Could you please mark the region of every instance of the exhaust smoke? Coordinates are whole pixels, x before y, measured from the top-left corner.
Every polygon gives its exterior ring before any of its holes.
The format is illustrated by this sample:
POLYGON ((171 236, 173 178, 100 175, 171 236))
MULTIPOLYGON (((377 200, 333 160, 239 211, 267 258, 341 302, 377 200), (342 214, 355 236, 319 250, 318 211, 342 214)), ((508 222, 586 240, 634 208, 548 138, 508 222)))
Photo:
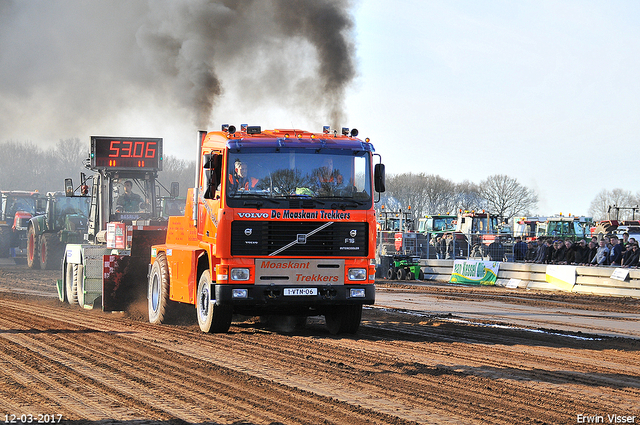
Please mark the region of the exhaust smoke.
POLYGON ((319 126, 328 122, 336 129, 345 124, 345 91, 356 75, 351 2, 346 0, 280 0, 214 1, 208 0, 131 2, 116 0, 93 2, 57 0, 34 2, 5 1, 0 4, 0 133, 5 138, 16 137, 35 129, 55 140, 80 133, 92 133, 101 128, 117 130, 122 122, 152 108, 163 115, 158 121, 169 126, 181 117, 176 107, 192 118, 192 125, 198 129, 208 128, 213 119, 226 119, 215 110, 232 108, 240 114, 282 108, 292 117, 305 116, 319 126))

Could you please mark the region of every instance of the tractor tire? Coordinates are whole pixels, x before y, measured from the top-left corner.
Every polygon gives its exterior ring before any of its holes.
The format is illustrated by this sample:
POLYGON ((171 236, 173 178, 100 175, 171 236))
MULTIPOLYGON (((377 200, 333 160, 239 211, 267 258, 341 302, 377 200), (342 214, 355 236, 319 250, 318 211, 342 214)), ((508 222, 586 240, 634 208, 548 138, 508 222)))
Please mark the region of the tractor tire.
POLYGON ((0 229, 0 258, 5 258, 9 257, 10 253, 11 243, 11 239, 12 235, 11 228, 7 226, 2 226, 0 229))
POLYGON ((168 265, 165 253, 159 253, 151 269, 151 272, 149 277, 147 299, 148 297, 148 308, 149 322, 153 324, 159 324, 166 323, 173 303, 169 298, 170 283, 168 265))
POLYGON ((387 279, 392 280, 394 280, 396 276, 396 270, 394 270, 394 267, 390 267, 387 271, 387 279))
POLYGON ((211 279, 209 270, 205 270, 200 277, 198 287, 196 305, 197 317, 200 328, 203 332, 212 333, 224 333, 229 330, 232 320, 233 310, 231 306, 224 305, 216 305, 212 300, 212 294, 211 279))
POLYGON ((55 234, 50 233, 46 233, 40 236, 39 251, 39 264, 41 269, 46 270, 54 269, 58 267, 62 256, 60 247, 60 243, 55 234))
POLYGON ((78 265, 72 264, 67 263, 65 273, 65 297, 67 302, 72 305, 78 304, 77 280, 75 276, 78 265))
POLYGON ((342 334, 340 333, 354 334, 356 333, 360 325, 362 313, 362 305, 348 305, 346 306, 335 306, 325 313, 325 320, 328 331, 333 335, 342 334))
POLYGON ((39 244, 38 237, 35 231, 35 227, 30 226, 27 233, 27 266, 32 269, 40 269, 40 263, 38 259, 38 252, 39 244))
POLYGON ((396 275, 397 279, 400 280, 405 280, 407 275, 405 269, 401 268, 397 270, 396 275))

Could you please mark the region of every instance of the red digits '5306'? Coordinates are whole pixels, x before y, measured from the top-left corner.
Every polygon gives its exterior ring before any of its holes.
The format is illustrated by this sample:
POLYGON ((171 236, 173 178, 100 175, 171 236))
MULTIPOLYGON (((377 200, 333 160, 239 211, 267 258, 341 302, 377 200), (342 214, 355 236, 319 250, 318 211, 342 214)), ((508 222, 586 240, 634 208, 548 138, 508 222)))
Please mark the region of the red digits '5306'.
POLYGON ((109 157, 118 158, 155 158, 156 152, 156 141, 128 141, 112 140, 110 146, 109 157))

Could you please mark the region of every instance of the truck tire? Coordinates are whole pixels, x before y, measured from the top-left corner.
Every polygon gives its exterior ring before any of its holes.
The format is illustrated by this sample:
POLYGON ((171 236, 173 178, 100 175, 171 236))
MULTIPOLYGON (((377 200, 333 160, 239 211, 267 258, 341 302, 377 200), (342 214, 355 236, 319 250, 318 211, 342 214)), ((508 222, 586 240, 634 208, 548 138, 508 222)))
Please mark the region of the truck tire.
POLYGON ((77 279, 75 277, 77 270, 78 265, 72 264, 67 263, 65 273, 65 297, 68 303, 72 305, 78 304, 77 279))
POLYGON ((231 325, 233 309, 230 306, 218 305, 212 302, 210 270, 205 270, 200 277, 198 286, 196 303, 197 317, 200 328, 203 332, 214 333, 223 333, 227 332, 231 325))
POLYGON ((50 233, 46 233, 40 236, 39 251, 39 265, 41 269, 46 270, 55 269, 59 264, 59 260, 61 259, 60 244, 55 234, 50 233))
POLYGON ((9 253, 11 246, 11 229, 7 226, 2 226, 0 229, 0 258, 5 258, 9 257, 9 253))
POLYGON ((38 238, 35 231, 35 227, 31 226, 28 230, 27 235, 27 266, 32 269, 36 269, 40 268, 40 263, 38 259, 38 238))
POLYGON ((167 260, 164 253, 158 253, 150 273, 148 285, 148 308, 149 322, 153 324, 160 324, 165 323, 169 313, 171 302, 169 298, 169 274, 167 260))
POLYGON ((335 306, 325 313, 325 318, 326 326, 329 332, 334 335, 342 333, 355 334, 357 331, 360 325, 362 313, 362 305, 348 305, 346 306, 335 306))
POLYGON ((419 280, 421 281, 424 280, 424 271, 421 269, 420 268, 418 279, 419 280))

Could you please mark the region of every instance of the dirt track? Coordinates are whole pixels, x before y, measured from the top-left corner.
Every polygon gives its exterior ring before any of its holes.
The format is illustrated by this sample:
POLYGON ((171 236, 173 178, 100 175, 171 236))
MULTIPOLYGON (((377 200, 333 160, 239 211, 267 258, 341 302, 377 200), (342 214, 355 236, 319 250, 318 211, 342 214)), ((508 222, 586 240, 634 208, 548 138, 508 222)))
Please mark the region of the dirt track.
MULTIPOLYGON (((579 423, 578 415, 601 416, 608 423, 607 415, 633 416, 640 424, 640 340, 609 338, 592 340, 509 329, 482 327, 376 309, 366 309, 362 328, 355 337, 333 337, 325 330, 321 319, 312 318, 304 333, 289 334, 265 328, 252 319, 234 323, 228 335, 201 334, 196 323, 189 320, 171 326, 154 326, 145 322, 143 313, 109 314, 63 305, 56 298, 53 282, 58 272, 36 272, 20 267, 0 267, 0 402, 2 415, 34 415, 54 415, 64 421, 109 423, 125 421, 189 423, 296 424, 425 423, 548 424, 579 423), (22 293, 6 292, 10 287, 22 293)), ((585 298, 584 308, 611 311, 638 311, 638 301, 585 298)), ((551 293, 534 300, 521 302, 558 302, 551 293)))

